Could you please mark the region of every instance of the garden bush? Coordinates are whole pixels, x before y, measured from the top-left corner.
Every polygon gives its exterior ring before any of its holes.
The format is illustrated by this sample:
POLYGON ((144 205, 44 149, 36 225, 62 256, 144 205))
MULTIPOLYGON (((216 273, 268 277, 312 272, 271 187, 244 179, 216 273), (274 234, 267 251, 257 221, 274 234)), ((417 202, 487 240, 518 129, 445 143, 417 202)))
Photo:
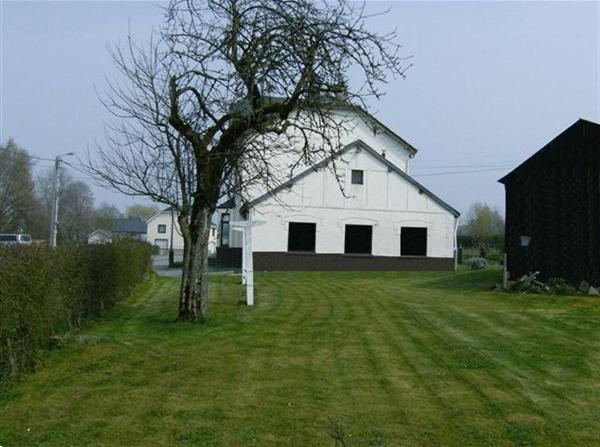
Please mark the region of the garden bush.
POLYGON ((150 245, 134 241, 120 241, 109 245, 94 245, 52 250, 45 247, 27 246, 16 246, 0 247, 0 385, 14 379, 24 372, 33 370, 39 362, 41 352, 50 345, 52 337, 80 326, 82 320, 98 318, 118 300, 128 295, 149 269, 151 249, 150 245))

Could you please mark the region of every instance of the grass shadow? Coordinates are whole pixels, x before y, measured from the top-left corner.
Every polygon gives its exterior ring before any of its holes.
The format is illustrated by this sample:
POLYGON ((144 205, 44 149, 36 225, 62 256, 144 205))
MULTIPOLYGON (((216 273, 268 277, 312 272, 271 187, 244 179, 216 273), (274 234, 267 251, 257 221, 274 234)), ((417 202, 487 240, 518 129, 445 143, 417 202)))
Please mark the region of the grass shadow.
POLYGON ((428 280, 422 283, 423 287, 431 289, 457 292, 466 291, 486 291, 491 290, 494 285, 502 282, 502 270, 497 268, 490 268, 485 270, 473 271, 461 269, 453 274, 428 280))

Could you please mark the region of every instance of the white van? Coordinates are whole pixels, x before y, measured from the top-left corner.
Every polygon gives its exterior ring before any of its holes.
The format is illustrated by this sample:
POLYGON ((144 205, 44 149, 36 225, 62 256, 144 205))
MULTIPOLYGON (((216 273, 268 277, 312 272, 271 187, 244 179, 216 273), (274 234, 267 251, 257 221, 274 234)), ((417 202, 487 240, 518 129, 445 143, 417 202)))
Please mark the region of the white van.
POLYGON ((0 245, 28 245, 32 243, 31 235, 25 234, 0 234, 0 245))

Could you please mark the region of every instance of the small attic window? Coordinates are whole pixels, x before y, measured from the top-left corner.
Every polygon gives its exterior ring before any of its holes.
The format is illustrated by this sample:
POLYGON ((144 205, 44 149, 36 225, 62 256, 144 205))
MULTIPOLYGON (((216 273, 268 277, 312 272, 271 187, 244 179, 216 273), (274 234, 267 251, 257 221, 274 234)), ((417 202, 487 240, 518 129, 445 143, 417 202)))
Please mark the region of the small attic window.
POLYGON ((352 170, 351 175, 351 183, 354 184, 359 185, 363 185, 364 181, 364 171, 362 170, 352 170))

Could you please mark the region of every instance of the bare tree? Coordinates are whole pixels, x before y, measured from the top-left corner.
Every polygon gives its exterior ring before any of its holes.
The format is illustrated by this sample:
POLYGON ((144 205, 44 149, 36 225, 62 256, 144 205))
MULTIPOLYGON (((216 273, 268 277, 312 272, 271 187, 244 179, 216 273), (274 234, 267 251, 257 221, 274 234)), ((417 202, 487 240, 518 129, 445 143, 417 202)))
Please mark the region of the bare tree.
POLYGON ((159 210, 157 206, 152 205, 148 205, 134 204, 127 207, 126 212, 127 217, 132 218, 138 218, 145 221, 156 214, 159 210))
POLYGON ((10 138, 5 144, 0 144, 0 232, 13 232, 22 231, 31 232, 34 226, 35 215, 38 205, 34 192, 34 185, 32 177, 32 169, 33 165, 31 159, 26 151, 19 146, 10 138))
POLYGON ((124 214, 114 205, 103 202, 97 207, 95 211, 94 226, 95 229, 111 230, 112 221, 115 219, 122 218, 124 214))
POLYGON ((66 184, 61 193, 61 207, 59 210, 59 231, 58 236, 62 239, 62 243, 73 245, 86 243, 88 234, 95 230, 94 225, 96 216, 94 206, 95 198, 88 184, 82 181, 73 181, 66 184))
MULTIPOLYGON (((87 239, 87 235, 95 229, 97 215, 94 205, 95 200, 89 185, 82 181, 74 180, 68 170, 61 166, 59 191, 60 201, 58 235, 61 243, 74 245, 84 243, 87 239)), ((52 206, 54 195, 54 170, 52 168, 38 177, 36 183, 36 191, 43 220, 43 226, 47 232, 50 223, 52 206)))
POLYGON ((504 219, 496 208, 493 208, 486 203, 478 202, 474 202, 470 207, 468 211, 465 223, 460 230, 465 235, 469 236, 472 240, 474 245, 484 249, 495 238, 502 238, 504 234, 504 219))
POLYGON ((368 30, 366 23, 369 17, 363 8, 355 8, 348 3, 319 3, 306 0, 238 0, 208 1, 174 0, 166 9, 165 23, 147 45, 138 45, 129 36, 127 44, 110 49, 113 59, 123 76, 123 82, 112 82, 103 103, 117 119, 107 129, 107 145, 99 147, 96 159, 88 161, 87 167, 100 181, 127 194, 144 196, 176 208, 184 240, 184 260, 178 319, 189 321, 206 319, 208 309, 207 248, 211 217, 221 197, 234 194, 243 201, 254 187, 266 190, 287 180, 297 168, 338 154, 343 125, 334 113, 343 91, 345 107, 364 108, 367 96, 381 96, 380 86, 390 74, 403 76, 405 70, 394 33, 384 34, 368 30), (354 72, 352 83, 347 84, 347 74, 354 72))

